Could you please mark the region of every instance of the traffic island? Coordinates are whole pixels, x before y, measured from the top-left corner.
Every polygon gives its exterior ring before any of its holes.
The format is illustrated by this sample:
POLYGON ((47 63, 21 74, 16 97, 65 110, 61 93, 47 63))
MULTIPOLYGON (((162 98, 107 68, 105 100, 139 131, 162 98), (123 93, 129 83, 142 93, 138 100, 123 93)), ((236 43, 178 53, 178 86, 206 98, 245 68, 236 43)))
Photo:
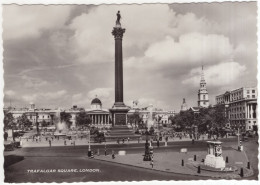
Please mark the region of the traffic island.
POLYGON ((199 151, 194 151, 186 153, 176 152, 158 152, 154 153, 153 161, 153 165, 151 165, 150 161, 143 161, 143 153, 133 154, 127 154, 123 156, 118 156, 114 159, 108 156, 101 155, 94 158, 97 160, 106 161, 131 166, 147 169, 160 171, 169 173, 182 174, 207 177, 210 179, 239 179, 253 175, 253 169, 247 169, 247 160, 245 156, 240 152, 231 149, 229 150, 225 150, 224 152, 226 156, 232 156, 229 161, 227 168, 231 167, 231 171, 220 171, 217 169, 213 170, 209 167, 204 165, 202 161, 203 161, 207 153, 199 151), (239 170, 243 167, 243 176, 240 175, 241 171, 239 170), (194 155, 196 155, 196 161, 194 161, 194 155), (200 173, 198 173, 198 167, 200 167, 200 173))

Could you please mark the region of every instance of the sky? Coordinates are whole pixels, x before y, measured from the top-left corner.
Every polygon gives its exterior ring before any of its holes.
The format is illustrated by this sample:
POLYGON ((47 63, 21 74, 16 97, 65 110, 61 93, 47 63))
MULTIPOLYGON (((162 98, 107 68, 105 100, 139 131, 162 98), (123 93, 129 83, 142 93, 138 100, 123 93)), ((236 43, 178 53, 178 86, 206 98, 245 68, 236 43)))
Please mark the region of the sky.
POLYGON ((9 106, 10 102, 14 107, 28 107, 30 102, 34 102, 38 108, 69 108, 75 105, 79 107, 90 108, 91 100, 97 96, 102 102, 104 108, 111 108, 114 102, 114 38, 111 33, 116 21, 116 14, 119 9, 122 17, 121 22, 122 27, 126 29, 123 39, 124 103, 132 107, 133 100, 138 100, 140 107, 145 107, 151 104, 155 107, 179 112, 184 97, 188 106, 197 106, 197 100, 202 64, 204 68, 204 73, 210 100, 210 104, 215 105, 215 96, 230 90, 242 87, 257 86, 257 19, 257 2, 243 2, 237 3, 227 2, 221 3, 151 4, 137 5, 101 5, 97 6, 77 5, 25 5, 21 6, 13 5, 3 5, 3 30, 4 102, 5 106, 9 106))

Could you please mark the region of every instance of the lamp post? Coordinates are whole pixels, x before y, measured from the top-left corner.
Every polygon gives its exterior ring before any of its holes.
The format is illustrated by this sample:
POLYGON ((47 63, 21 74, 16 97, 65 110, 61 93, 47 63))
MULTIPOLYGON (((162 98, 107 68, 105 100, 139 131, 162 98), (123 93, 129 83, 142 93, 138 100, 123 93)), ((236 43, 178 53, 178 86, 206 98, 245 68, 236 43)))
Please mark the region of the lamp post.
POLYGON ((91 133, 90 135, 90 128, 88 134, 89 132, 89 142, 88 153, 88 157, 91 157, 91 151, 90 140, 91 136, 90 138, 91 133))

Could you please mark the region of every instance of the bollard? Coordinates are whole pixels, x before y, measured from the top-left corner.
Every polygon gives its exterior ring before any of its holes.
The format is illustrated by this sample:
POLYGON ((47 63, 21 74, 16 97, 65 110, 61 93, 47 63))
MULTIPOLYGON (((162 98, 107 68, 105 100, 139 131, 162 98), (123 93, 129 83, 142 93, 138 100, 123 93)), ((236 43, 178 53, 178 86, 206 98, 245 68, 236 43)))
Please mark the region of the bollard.
POLYGON ((226 163, 228 163, 228 156, 226 156, 226 163))
POLYGON ((64 140, 64 145, 66 145, 66 140, 64 140))
POLYGON ((240 176, 243 177, 244 177, 244 172, 242 167, 240 171, 240 176))
POLYGON ((196 155, 194 155, 194 161, 196 161, 196 155))
POLYGON ((184 160, 182 158, 182 163, 181 163, 183 167, 184 165, 184 160))
POLYGON ((201 173, 201 169, 199 165, 198 167, 198 169, 197 173, 201 173))
POLYGON ((107 154, 106 149, 105 151, 105 157, 107 154))
POLYGON ((247 163, 247 168, 250 169, 250 162, 247 163))

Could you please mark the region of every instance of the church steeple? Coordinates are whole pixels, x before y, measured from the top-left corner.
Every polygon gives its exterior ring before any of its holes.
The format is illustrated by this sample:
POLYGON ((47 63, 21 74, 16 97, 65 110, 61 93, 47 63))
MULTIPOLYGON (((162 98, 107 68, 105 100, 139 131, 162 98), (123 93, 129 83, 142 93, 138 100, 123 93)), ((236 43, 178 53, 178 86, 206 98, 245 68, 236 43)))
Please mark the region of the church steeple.
POLYGON ((185 98, 183 98, 183 102, 181 106, 181 111, 186 111, 188 109, 187 106, 185 98))
POLYGON ((200 88, 198 92, 198 106, 201 107, 208 107, 209 105, 209 101, 208 92, 206 87, 206 83, 204 75, 204 66, 202 65, 201 79, 200 82, 200 88))

